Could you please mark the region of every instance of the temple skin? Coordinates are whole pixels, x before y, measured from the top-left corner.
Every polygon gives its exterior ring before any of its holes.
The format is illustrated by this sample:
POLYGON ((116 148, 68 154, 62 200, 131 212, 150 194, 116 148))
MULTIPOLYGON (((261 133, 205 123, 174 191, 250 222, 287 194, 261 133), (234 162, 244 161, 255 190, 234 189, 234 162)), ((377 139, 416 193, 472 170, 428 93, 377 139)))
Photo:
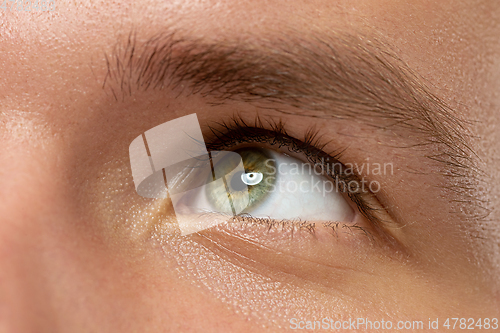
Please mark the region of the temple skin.
MULTIPOLYGON (((54 12, 0 11, 0 332, 265 332, 292 331, 290 319, 307 320, 365 318, 373 320, 422 320, 425 325, 438 318, 441 326, 447 318, 500 318, 500 170, 500 40, 500 8, 495 1, 263 1, 206 0, 202 1, 55 1, 54 12), (383 188, 378 197, 398 227, 386 228, 387 238, 376 236, 376 242, 359 235, 342 234, 336 239, 319 228, 314 238, 308 233, 299 233, 292 239, 277 230, 222 227, 183 239, 172 225, 172 212, 168 203, 142 198, 134 191, 127 149, 134 138, 159 124, 196 112, 205 135, 208 124, 231 118, 236 110, 245 121, 254 122, 256 113, 265 119, 283 120, 290 135, 300 138, 315 125, 333 150, 348 147, 343 156, 345 162, 395 163, 395 175, 377 177, 383 188), (186 40, 214 42, 228 41, 253 46, 264 45, 283 32, 306 36, 332 36, 340 33, 382 40, 434 95, 444 102, 465 127, 461 130, 471 157, 470 197, 451 202, 441 163, 426 157, 440 152, 439 146, 419 146, 420 133, 373 126, 343 118, 319 120, 295 105, 278 105, 235 99, 219 103, 216 97, 190 92, 188 81, 162 89, 119 89, 120 80, 106 80, 110 68, 121 67, 115 61, 133 30, 142 45, 159 33, 174 31, 186 40)), ((360 223, 370 223, 360 215, 360 223)))

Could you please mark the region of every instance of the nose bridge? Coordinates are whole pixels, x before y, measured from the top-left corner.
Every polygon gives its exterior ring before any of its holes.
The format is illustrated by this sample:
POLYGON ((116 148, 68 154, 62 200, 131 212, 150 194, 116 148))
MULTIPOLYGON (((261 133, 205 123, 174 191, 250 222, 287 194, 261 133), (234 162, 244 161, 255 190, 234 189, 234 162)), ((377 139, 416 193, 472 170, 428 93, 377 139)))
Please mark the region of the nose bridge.
POLYGON ((56 143, 39 141, 24 137, 11 135, 9 139, 3 140, 0 152, 0 331, 35 331, 51 320, 50 305, 50 295, 46 281, 47 272, 51 269, 47 265, 47 253, 50 252, 46 245, 50 243, 54 228, 51 224, 58 220, 55 208, 59 203, 57 197, 57 166, 51 153, 56 143))

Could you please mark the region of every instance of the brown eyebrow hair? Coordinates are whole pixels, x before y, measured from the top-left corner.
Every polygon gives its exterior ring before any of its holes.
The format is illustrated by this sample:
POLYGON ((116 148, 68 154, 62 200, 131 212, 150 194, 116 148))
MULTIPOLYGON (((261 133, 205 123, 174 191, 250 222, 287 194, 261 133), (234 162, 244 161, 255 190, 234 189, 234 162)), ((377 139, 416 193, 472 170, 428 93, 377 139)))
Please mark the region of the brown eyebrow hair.
MULTIPOLYGON (((482 173, 476 163, 476 155, 469 145, 468 123, 459 117, 455 111, 433 93, 420 77, 401 60, 388 44, 373 36, 335 32, 320 34, 291 31, 268 34, 265 39, 249 35, 235 39, 217 39, 195 38, 171 29, 144 40, 139 40, 136 30, 116 44, 111 54, 104 54, 108 70, 103 84, 103 88, 109 88, 116 99, 131 94, 136 90, 159 89, 181 89, 189 94, 200 94, 222 103, 228 100, 237 100, 284 112, 281 106, 287 106, 294 109, 286 113, 303 114, 311 117, 353 120, 399 132, 403 136, 413 133, 418 133, 419 142, 407 146, 432 146, 425 156, 442 164, 442 174, 449 176, 449 188, 453 194, 460 194, 454 201, 482 206, 476 202, 476 188, 482 173)), ((489 211, 481 207, 475 217, 485 217, 489 211)))

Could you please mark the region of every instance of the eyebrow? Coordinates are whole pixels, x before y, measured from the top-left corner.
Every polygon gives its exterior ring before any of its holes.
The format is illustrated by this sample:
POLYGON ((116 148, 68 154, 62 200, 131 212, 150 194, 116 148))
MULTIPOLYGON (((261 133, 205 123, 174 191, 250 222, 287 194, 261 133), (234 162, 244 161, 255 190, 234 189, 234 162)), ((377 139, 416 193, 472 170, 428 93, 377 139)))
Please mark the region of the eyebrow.
MULTIPOLYGON (((136 90, 159 89, 181 89, 189 94, 201 94, 222 104, 230 99, 255 104, 261 107, 272 107, 282 111, 281 105, 291 107, 296 111, 287 112, 322 118, 334 118, 352 120, 399 132, 404 136, 415 132, 419 141, 408 146, 427 145, 434 147, 426 157, 445 165, 443 173, 451 177, 453 184, 450 188, 455 192, 471 192, 472 186, 456 180, 474 177, 481 173, 475 161, 476 154, 469 145, 467 122, 459 117, 454 110, 434 94, 418 75, 398 57, 395 51, 378 37, 338 32, 320 34, 291 31, 270 34, 264 38, 249 35, 235 39, 209 39, 186 37, 177 31, 171 30, 140 41, 137 32, 131 32, 126 40, 117 42, 111 54, 104 54, 108 70, 102 87, 110 89, 115 97, 130 95, 136 90)), ((473 200, 472 195, 467 195, 467 200, 473 200)))

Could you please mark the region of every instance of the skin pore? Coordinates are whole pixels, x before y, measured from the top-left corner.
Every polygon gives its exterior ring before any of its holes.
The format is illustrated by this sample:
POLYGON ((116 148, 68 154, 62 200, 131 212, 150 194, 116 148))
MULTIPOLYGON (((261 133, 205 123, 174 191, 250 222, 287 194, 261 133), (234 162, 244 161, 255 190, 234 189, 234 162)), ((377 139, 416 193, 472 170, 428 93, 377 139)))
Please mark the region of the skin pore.
MULTIPOLYGON (((290 330, 290 320, 353 319, 423 321, 451 318, 498 318, 500 314, 500 216, 496 208, 500 203, 500 142, 498 108, 500 100, 500 7, 493 1, 221 1, 57 2, 55 12, 0 11, 0 207, 0 331, 19 332, 137 332, 272 332, 290 330), (395 171, 389 175, 365 175, 381 184, 381 191, 373 195, 383 222, 375 225, 345 196, 355 213, 357 222, 371 236, 342 222, 336 233, 328 228, 273 227, 267 222, 230 223, 184 237, 179 236, 170 202, 139 197, 132 182, 128 148, 133 139, 153 126, 196 112, 206 141, 214 140, 210 127, 225 130, 221 123, 239 122, 273 131, 273 124, 282 123, 288 135, 303 142, 313 127, 324 152, 342 151, 341 163, 392 163, 395 171), (271 101, 262 96, 249 100, 241 92, 224 100, 220 95, 233 87, 224 86, 214 94, 207 93, 210 87, 194 90, 189 78, 149 89, 134 84, 122 85, 126 74, 133 83, 137 72, 127 71, 127 59, 132 59, 129 40, 133 35, 135 59, 152 52, 151 40, 174 33, 179 40, 188 41, 193 55, 199 55, 196 45, 238 46, 239 56, 274 54, 276 62, 262 64, 260 75, 281 61, 287 50, 288 60, 311 49, 292 42, 314 38, 334 43, 329 46, 343 57, 351 46, 378 50, 386 72, 408 69, 418 83, 413 93, 402 96, 404 101, 423 95, 423 87, 445 106, 462 136, 457 154, 435 137, 413 129, 379 123, 383 117, 359 117, 359 105, 340 110, 339 103, 323 104, 321 109, 301 103, 310 95, 300 95, 300 103, 284 102, 281 94, 271 101), (347 36, 355 36, 354 44, 341 45, 347 36), (273 51, 286 43, 283 53, 273 51)), ((263 148, 289 153, 288 149, 263 142, 263 148)), ((173 57, 185 54, 182 44, 169 50, 173 57)), ((256 143, 246 142, 229 150, 250 147, 256 143)), ((306 161, 304 154, 296 151, 292 157, 306 161)), ((203 62, 195 70, 206 74, 203 62)), ((397 84, 397 74, 385 83, 397 84)), ((344 56, 353 66, 359 60, 344 56)), ((254 56, 253 71, 260 64, 254 56)), ((166 77, 175 77, 170 67, 166 77)))

